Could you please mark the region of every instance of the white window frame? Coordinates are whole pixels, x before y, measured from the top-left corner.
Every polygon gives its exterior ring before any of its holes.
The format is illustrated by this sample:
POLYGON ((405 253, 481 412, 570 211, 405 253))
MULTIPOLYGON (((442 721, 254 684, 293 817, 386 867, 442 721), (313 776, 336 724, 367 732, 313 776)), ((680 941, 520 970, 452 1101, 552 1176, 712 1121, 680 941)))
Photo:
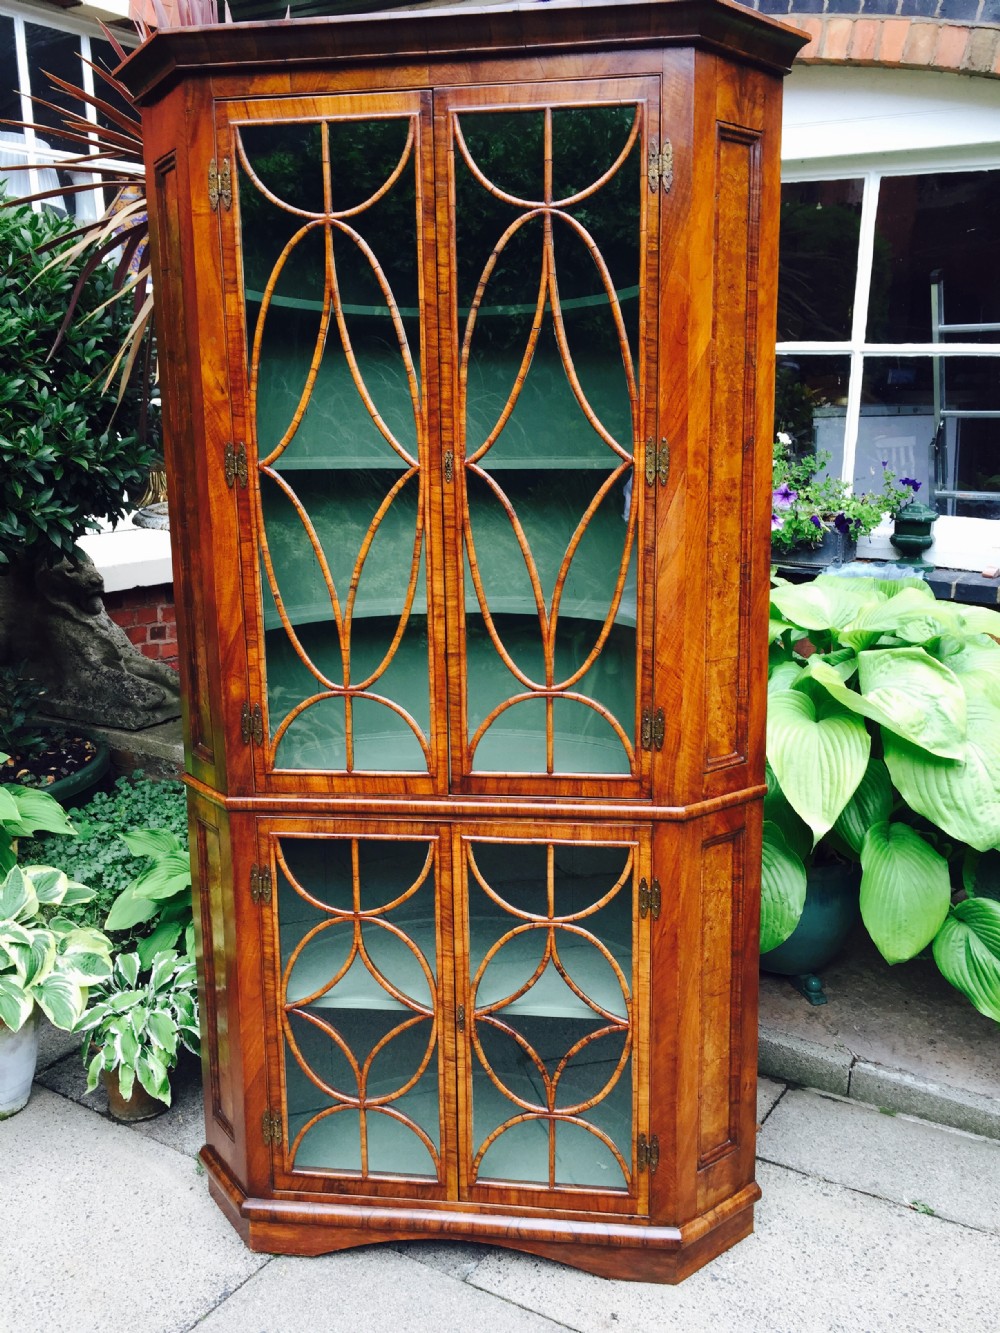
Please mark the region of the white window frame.
POLYGON ((841 478, 853 486, 860 424, 860 412, 865 358, 874 356, 913 357, 1000 357, 1000 337, 993 343, 955 341, 898 343, 868 342, 866 336, 869 297, 875 244, 875 228, 881 179, 912 175, 940 175, 974 171, 1000 171, 1000 145, 995 154, 980 147, 922 154, 907 153, 904 160, 893 160, 893 155, 883 154, 876 161, 850 157, 820 165, 807 162, 786 163, 782 171, 782 183, 861 180, 863 187, 852 326, 849 338, 840 340, 780 340, 776 345, 777 356, 820 355, 847 357, 849 372, 841 478))

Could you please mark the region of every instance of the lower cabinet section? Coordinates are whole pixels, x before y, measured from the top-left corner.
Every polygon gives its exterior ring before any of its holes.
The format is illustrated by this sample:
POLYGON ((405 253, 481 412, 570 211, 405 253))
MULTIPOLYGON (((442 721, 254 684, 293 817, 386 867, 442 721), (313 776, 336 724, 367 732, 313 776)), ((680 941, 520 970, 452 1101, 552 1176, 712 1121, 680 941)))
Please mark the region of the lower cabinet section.
POLYGON ((465 1236, 556 1257, 595 1272, 653 1280, 676 1280, 752 1227, 755 1034, 744 1031, 743 1004, 757 971, 738 946, 746 927, 747 807, 684 822, 603 823, 562 820, 410 819, 231 812, 197 795, 192 810, 205 998, 208 1145, 204 1153, 215 1196, 254 1248, 310 1254, 405 1236, 465 1236))

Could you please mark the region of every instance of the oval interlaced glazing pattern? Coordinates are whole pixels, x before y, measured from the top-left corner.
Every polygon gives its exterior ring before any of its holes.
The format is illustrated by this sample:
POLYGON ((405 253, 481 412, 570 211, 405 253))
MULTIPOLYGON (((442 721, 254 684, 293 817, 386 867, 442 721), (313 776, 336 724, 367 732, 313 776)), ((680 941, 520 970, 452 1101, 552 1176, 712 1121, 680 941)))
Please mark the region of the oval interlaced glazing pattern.
MULTIPOLYGON (((295 943, 281 963, 280 999, 286 1052, 286 1099, 289 1124, 289 1161, 294 1169, 353 1170, 363 1178, 373 1174, 441 1175, 437 1073, 437 993, 434 960, 434 848, 430 846, 416 879, 387 901, 365 907, 359 839, 350 840, 350 908, 339 908, 297 878, 282 845, 277 855, 279 878, 285 893, 278 910, 295 943), (309 930, 293 920, 297 907, 317 921, 309 930), (310 1152, 310 1136, 321 1142, 310 1152), (407 929, 390 919, 394 913, 407 929)), ((380 897, 385 886, 367 890, 380 897)))
POLYGON ((425 430, 420 381, 419 256, 415 117, 245 125, 237 133, 243 259, 249 347, 249 405, 257 436, 259 554, 263 589, 270 758, 277 767, 331 770, 395 769, 426 772, 430 764, 427 669, 411 652, 401 664, 400 648, 421 646, 426 635, 411 622, 426 611, 422 464, 425 430))
POLYGON ((491 696, 483 687, 469 701, 469 756, 473 768, 502 769, 506 755, 482 743, 506 728, 544 733, 532 758, 513 744, 507 761, 514 772, 635 771, 635 642, 609 651, 609 640, 635 624, 635 551, 640 501, 630 481, 640 414, 636 335, 641 277, 637 240, 641 227, 641 107, 613 108, 551 108, 504 113, 493 135, 484 128, 491 116, 469 112, 453 118, 458 186, 465 191, 458 224, 460 355, 459 382, 468 504, 463 522, 468 578, 474 590, 474 617, 506 672, 491 696), (510 152, 493 157, 494 137, 518 138, 520 159, 537 152, 522 174, 540 187, 536 196, 494 177, 510 170, 510 152), (627 204, 617 223, 625 239, 596 237, 612 192, 627 204), (604 158, 583 163, 571 148, 582 129, 603 146, 604 158), (474 224, 466 224, 478 190, 479 205, 498 232, 480 243, 474 224), (573 730, 598 738, 610 759, 571 747, 573 730), (511 359, 509 392, 496 369, 482 370, 500 346, 511 359), (543 403, 542 380, 549 386, 559 376, 564 403, 556 410, 543 403), (508 615, 515 588, 534 628, 508 615), (514 452, 520 430, 530 438, 521 459, 514 452), (502 550, 507 566, 504 576, 493 575, 502 550))
MULTIPOLYGON (((560 844, 534 844, 544 855, 544 884, 495 886, 484 873, 481 863, 489 854, 489 843, 478 841, 467 849, 470 886, 477 884, 491 906, 477 909, 481 921, 492 911, 492 941, 473 948, 471 1043, 480 1066, 473 1078, 474 1137, 472 1179, 524 1179, 550 1188, 578 1184, 624 1189, 631 1183, 633 1000, 627 969, 631 966, 631 909, 634 856, 633 848, 598 849, 619 854, 609 883, 605 861, 600 884, 592 874, 574 887, 557 871, 557 858, 575 853, 560 844), (604 1155, 604 1175, 574 1178, 574 1159, 590 1161, 604 1155), (583 1132, 592 1148, 576 1152, 566 1138, 583 1132), (497 1145, 517 1128, 516 1146, 498 1156, 497 1145), (527 905, 537 893, 545 911, 535 913, 527 905), (614 922, 623 936, 609 944, 606 937, 614 922), (599 1154, 593 1140, 605 1146, 606 1155, 599 1154)), ((511 856, 523 854, 524 844, 509 847, 511 856)))

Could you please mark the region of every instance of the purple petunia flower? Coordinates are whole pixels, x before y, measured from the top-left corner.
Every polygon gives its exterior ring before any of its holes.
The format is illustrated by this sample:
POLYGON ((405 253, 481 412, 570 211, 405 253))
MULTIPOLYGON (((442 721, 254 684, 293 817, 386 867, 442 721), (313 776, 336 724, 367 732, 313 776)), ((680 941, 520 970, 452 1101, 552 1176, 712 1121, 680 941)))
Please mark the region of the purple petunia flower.
POLYGON ((776 513, 772 513, 772 532, 781 529, 783 522, 776 513))
POLYGON ((834 517, 834 525, 839 533, 845 535, 849 535, 851 530, 851 523, 842 511, 834 517))
POLYGON ((821 520, 818 515, 813 514, 810 518, 810 522, 817 528, 822 528, 823 525, 821 520))
POLYGON ((774 509, 789 509, 797 497, 797 492, 791 489, 787 481, 773 491, 772 496, 773 505, 774 509))
POLYGON ((905 477, 900 477, 900 485, 910 486, 914 494, 920 490, 922 484, 920 481, 913 478, 905 477))

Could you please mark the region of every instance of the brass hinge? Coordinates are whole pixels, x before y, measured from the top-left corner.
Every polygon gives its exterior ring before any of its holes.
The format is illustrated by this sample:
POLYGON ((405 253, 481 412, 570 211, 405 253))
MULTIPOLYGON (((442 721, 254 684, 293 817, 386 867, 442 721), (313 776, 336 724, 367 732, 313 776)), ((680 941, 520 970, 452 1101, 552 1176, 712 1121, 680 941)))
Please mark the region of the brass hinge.
POLYGON ((652 741, 652 714, 649 708, 643 710, 641 717, 641 721, 640 740, 641 748, 647 751, 651 749, 652 741))
POLYGON ((275 1114, 268 1108, 262 1114, 262 1137, 265 1145, 273 1144, 277 1145, 283 1143, 283 1127, 281 1117, 275 1114))
POLYGON ((211 159, 208 170, 208 199, 213 212, 217 211, 221 200, 226 210, 231 209, 232 199, 231 166, 228 157, 224 157, 220 166, 215 158, 211 159))
POLYGON ((669 139, 665 139, 662 148, 658 149, 655 140, 650 142, 648 153, 647 168, 647 175, 650 191, 655 193, 659 187, 666 193, 670 191, 673 181, 673 148, 669 139))
POLYGON ((224 473, 227 486, 232 489, 237 480, 241 488, 245 489, 248 484, 248 464, 245 444, 242 441, 235 445, 231 442, 226 443, 224 451, 224 473))
POLYGON ((250 743, 251 739, 259 746, 263 741, 263 723, 262 710, 259 703, 254 704, 252 709, 249 701, 245 701, 241 713, 241 739, 245 745, 250 743))
POLYGON ((456 1025, 459 1032, 465 1032, 466 1016, 465 1006, 461 1004, 457 1006, 456 1015, 456 1025))
POLYGON ((652 722, 652 743, 658 751, 662 750, 665 737, 665 722, 664 709, 656 709, 652 722))
POLYGON ((654 1135, 647 1140, 645 1134, 639 1134, 636 1151, 636 1165, 639 1172, 646 1170, 653 1174, 657 1170, 659 1159, 659 1152, 658 1137, 654 1135))
POLYGON ((252 902, 257 905, 270 903, 272 895, 272 881, 270 868, 266 866, 260 866, 255 863, 251 866, 250 877, 250 894, 252 902))
POLYGON ((453 480, 454 470, 454 455, 452 450, 447 450, 444 454, 444 478, 446 482, 450 484, 453 480))
POLYGON ((654 920, 659 919, 661 908, 661 889, 658 879, 653 878, 651 886, 644 877, 640 879, 638 891, 638 903, 640 919, 650 914, 654 920))
POLYGON ((652 487, 656 479, 657 461, 657 451, 652 437, 646 439, 645 456, 645 481, 648 486, 652 487))
POLYGON ((663 436, 657 456, 657 475, 661 486, 666 486, 669 477, 670 463, 670 448, 667 439, 663 436))

